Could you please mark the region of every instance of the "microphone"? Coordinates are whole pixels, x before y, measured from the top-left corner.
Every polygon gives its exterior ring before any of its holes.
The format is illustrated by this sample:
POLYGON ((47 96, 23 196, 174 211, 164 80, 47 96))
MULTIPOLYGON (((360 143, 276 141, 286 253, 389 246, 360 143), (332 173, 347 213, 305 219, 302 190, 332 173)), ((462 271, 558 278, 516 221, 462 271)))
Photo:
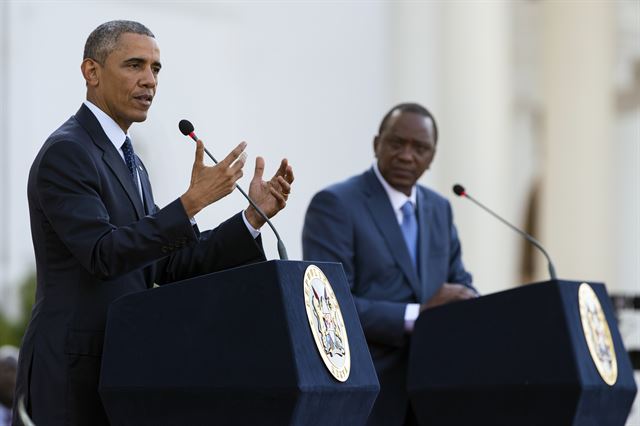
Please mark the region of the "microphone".
POLYGON ((541 251, 547 259, 549 275, 553 280, 557 279, 555 269, 549 255, 538 241, 530 235, 514 226, 485 206, 466 193, 465 188, 459 184, 455 184, 453 187, 453 192, 458 196, 467 198, 480 207, 522 236, 541 251))
MULTIPOLYGON (((245 192, 240 186, 236 184, 236 187, 241 194, 247 199, 250 204, 266 222, 273 232, 277 240, 277 247, 280 259, 283 260, 288 260, 288 257, 286 249, 277 231, 267 216, 245 192)), ((199 140, 195 134, 193 124, 187 120, 184 119, 179 121, 179 127, 180 131, 183 135, 191 137, 195 141, 199 140)), ((208 151, 206 147, 204 149, 207 154, 216 165, 218 162, 209 151, 208 151)))

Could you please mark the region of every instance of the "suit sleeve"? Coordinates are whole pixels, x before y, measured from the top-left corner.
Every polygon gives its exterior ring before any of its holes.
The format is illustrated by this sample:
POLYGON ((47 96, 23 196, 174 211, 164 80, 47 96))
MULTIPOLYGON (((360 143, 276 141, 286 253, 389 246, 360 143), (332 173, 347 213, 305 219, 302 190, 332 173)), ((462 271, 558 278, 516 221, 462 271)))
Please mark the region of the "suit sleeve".
POLYGON ((157 270, 156 283, 163 284, 193 277, 199 275, 251 263, 259 262, 266 260, 261 241, 261 235, 254 239, 242 219, 242 213, 238 213, 212 230, 200 234, 195 226, 198 236, 198 243, 193 246, 181 249, 171 256, 159 262, 157 270))
POLYGON ((312 200, 306 214, 302 238, 304 260, 328 261, 341 262, 348 281, 363 330, 368 341, 395 346, 400 346, 405 342, 404 327, 404 314, 406 307, 406 303, 370 299, 358 296, 355 291, 355 283, 358 272, 356 267, 355 226, 349 208, 336 195, 329 191, 319 192, 312 200))
MULTIPOLYGON (((44 152, 36 170, 35 184, 38 196, 38 205, 47 219, 47 224, 73 255, 90 274, 100 279, 111 279, 154 263, 185 247, 196 245, 199 237, 192 227, 180 200, 176 200, 157 212, 125 226, 115 226, 112 222, 102 197, 103 183, 92 158, 80 142, 68 140, 62 140, 54 143, 44 152)), ((220 254, 219 244, 209 244, 220 254)), ((214 255, 208 249, 208 260, 214 255)))

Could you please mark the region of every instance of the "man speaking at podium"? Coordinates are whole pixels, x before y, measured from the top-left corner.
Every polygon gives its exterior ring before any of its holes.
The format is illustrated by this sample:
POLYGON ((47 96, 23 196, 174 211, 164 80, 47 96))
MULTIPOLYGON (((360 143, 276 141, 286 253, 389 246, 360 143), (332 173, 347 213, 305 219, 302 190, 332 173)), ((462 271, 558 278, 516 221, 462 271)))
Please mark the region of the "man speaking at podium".
MULTIPOLYGON (((37 425, 108 425, 108 420, 97 392, 107 307, 117 297, 161 284, 265 259, 258 231, 264 221, 251 206, 213 230, 200 233, 193 218, 199 211, 230 193, 241 176, 245 158, 243 141, 214 168, 203 164, 204 144, 198 140, 189 189, 184 194, 161 210, 155 205, 146 169, 134 152, 128 130, 132 123, 144 121, 155 95, 161 66, 159 49, 152 32, 139 22, 113 21, 98 26, 87 39, 81 69, 87 88, 86 100, 77 112, 48 138, 35 159, 29 175, 28 192, 32 236, 37 266, 37 285, 36 300, 21 350, 15 400, 23 396, 29 414, 37 425)), ((248 194, 269 217, 285 207, 293 177, 291 168, 284 159, 275 175, 269 182, 261 181, 265 162, 258 158, 248 194)))
POLYGON ((461 257, 461 249, 448 200, 416 183, 432 162, 436 152, 438 133, 435 120, 429 111, 419 104, 406 103, 394 107, 384 116, 373 145, 376 161, 366 172, 329 187, 314 196, 307 211, 303 232, 303 251, 305 260, 342 262, 378 376, 381 388, 367 424, 385 426, 417 424, 408 401, 406 378, 410 337, 416 318, 423 309, 476 296, 471 276, 464 268, 461 257))

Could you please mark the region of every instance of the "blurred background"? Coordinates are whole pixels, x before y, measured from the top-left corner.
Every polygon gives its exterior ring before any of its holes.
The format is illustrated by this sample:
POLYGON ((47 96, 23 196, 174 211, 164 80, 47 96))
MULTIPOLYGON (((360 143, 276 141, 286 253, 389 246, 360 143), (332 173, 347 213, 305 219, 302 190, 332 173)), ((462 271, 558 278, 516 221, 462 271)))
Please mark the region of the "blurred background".
MULTIPOLYGON (((157 204, 163 206, 182 194, 188 186, 195 147, 177 129, 178 120, 188 117, 213 154, 222 159, 240 140, 247 140, 249 160, 242 183, 247 188, 255 155, 265 156, 269 176, 283 156, 291 160, 297 179, 288 207, 274 219, 292 259, 301 259, 301 231, 306 207, 316 190, 365 170, 373 163, 372 141, 382 117, 393 104, 412 100, 427 106, 438 120, 440 135, 435 163, 421 181, 451 199, 463 248, 463 258, 481 292, 489 293, 548 278, 545 260, 514 233, 464 199, 455 198, 450 187, 461 182, 472 195, 540 240, 552 256, 560 279, 605 282, 625 320, 621 327, 628 349, 640 350, 640 322, 637 309, 640 292, 640 5, 638 1, 563 0, 459 1, 252 1, 236 2, 4 1, 0 3, 0 325, 0 343, 17 344, 33 297, 34 264, 25 186, 31 162, 46 137, 79 108, 86 92, 79 68, 87 35, 99 24, 112 19, 138 20, 154 31, 161 50, 163 67, 157 96, 146 123, 134 125, 129 132, 150 173, 157 204)), ((235 193, 196 216, 201 227, 210 228, 246 206, 242 197, 235 193)), ((265 229, 264 244, 269 258, 277 258, 275 238, 265 229)))

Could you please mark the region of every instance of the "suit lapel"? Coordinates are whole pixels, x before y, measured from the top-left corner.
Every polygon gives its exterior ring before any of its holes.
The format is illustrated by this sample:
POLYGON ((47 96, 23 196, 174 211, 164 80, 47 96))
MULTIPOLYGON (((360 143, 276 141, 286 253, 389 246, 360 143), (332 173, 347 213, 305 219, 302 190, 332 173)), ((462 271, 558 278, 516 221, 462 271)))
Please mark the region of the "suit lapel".
POLYGON ((146 214, 155 214, 155 205, 149 179, 148 174, 141 160, 136 155, 136 160, 143 194, 144 202, 144 206, 146 214))
POLYGON ((375 224, 384 238, 389 248, 389 251, 399 265, 406 278, 419 301, 422 293, 419 279, 408 250, 394 211, 385 191, 371 168, 364 176, 368 186, 368 190, 367 207, 375 224))
POLYGON ((432 203, 429 202, 426 191, 418 186, 417 191, 417 211, 419 231, 418 246, 418 262, 420 275, 420 279, 428 293, 429 291, 426 287, 427 283, 429 282, 428 277, 429 272, 428 267, 429 251, 431 244, 428 242, 431 237, 430 226, 433 222, 432 217, 432 203))
POLYGON ((134 185, 129 173, 129 171, 126 165, 111 143, 109 140, 111 150, 104 150, 103 159, 115 175, 125 190, 137 213, 138 219, 142 218, 144 215, 144 211, 140 197, 137 189, 134 185))
POLYGON ((144 216, 144 211, 142 202, 130 176, 128 168, 122 158, 104 132, 98 121, 90 110, 83 104, 75 116, 79 123, 86 129, 93 141, 103 152, 103 160, 114 174, 124 189, 134 208, 135 208, 138 220, 144 216))

